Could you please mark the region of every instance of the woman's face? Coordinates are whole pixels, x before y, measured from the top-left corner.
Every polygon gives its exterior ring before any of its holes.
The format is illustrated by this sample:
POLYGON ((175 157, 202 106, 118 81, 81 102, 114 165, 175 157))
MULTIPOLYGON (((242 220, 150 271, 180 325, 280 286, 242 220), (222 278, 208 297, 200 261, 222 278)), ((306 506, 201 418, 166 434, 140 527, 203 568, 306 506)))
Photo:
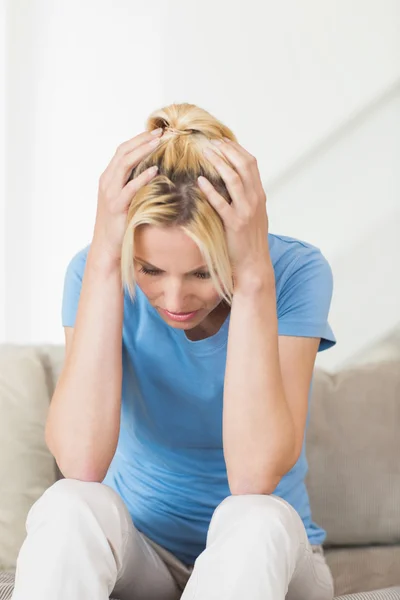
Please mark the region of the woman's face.
POLYGON ((137 283, 152 305, 169 326, 185 330, 198 329, 198 334, 206 337, 213 334, 213 328, 221 324, 218 318, 227 314, 225 303, 221 314, 221 298, 214 286, 206 264, 196 243, 179 227, 167 228, 146 225, 138 228, 135 237, 135 255, 134 259, 135 273, 137 283))

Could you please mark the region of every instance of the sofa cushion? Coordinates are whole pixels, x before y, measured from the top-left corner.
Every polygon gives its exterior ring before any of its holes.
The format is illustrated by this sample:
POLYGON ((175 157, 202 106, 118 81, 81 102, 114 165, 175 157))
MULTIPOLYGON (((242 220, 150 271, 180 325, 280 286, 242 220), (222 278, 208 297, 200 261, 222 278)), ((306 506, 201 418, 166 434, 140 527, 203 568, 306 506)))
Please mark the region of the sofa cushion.
POLYGON ((65 346, 56 344, 46 344, 44 345, 37 346, 37 351, 42 362, 46 377, 50 398, 52 397, 57 382, 59 378, 64 364, 65 352, 65 346))
POLYGON ((369 591, 396 586, 400 586, 400 545, 388 546, 355 547, 339 549, 325 549, 324 554, 334 580, 335 595, 342 595, 365 591, 369 591))
POLYGON ((20 547, 26 535, 25 524, 27 514, 31 506, 56 479, 55 462, 47 448, 44 438, 44 430, 49 401, 49 396, 43 366, 35 348, 7 344, 0 346, 0 479, 1 483, 0 504, 0 569, 14 569, 20 547))
POLYGON ((391 360, 344 369, 334 375, 320 370, 315 371, 311 401, 310 420, 307 432, 306 447, 309 466, 306 482, 310 497, 313 520, 327 530, 326 548, 331 545, 394 544, 400 542, 400 436, 399 432, 400 416, 400 360, 391 360))

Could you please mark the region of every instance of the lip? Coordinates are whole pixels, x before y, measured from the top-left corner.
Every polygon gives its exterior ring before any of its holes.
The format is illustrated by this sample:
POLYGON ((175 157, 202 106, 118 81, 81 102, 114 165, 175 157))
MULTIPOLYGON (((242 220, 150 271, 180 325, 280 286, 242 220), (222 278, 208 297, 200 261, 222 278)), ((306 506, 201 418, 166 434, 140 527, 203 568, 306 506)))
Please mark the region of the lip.
POLYGON ((195 311, 188 313, 175 314, 170 312, 165 309, 161 309, 170 320, 182 322, 183 321, 187 321, 193 318, 199 311, 195 311))

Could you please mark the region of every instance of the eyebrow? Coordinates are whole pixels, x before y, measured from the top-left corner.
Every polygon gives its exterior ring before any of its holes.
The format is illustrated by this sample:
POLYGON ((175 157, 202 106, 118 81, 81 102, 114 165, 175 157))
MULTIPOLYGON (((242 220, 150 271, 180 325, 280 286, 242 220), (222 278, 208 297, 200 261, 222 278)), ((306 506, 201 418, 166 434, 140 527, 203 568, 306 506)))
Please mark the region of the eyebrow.
MULTIPOLYGON (((160 272, 166 272, 157 267, 146 261, 145 261, 139 257, 135 257, 135 261, 136 260, 142 264, 160 272)), ((203 265, 187 273, 184 275, 189 275, 194 274, 205 269, 207 269, 207 265, 203 265)))

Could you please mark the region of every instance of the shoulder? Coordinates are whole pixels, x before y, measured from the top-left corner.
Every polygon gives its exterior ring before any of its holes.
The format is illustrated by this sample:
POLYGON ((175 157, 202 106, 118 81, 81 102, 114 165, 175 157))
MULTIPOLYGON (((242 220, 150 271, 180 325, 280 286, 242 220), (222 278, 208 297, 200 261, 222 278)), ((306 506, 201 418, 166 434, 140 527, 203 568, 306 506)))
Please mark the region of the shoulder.
POLYGON ((66 276, 75 277, 82 279, 86 264, 88 253, 90 248, 90 244, 89 244, 75 253, 70 259, 67 265, 66 272, 66 276))
POLYGON ((328 322, 328 318, 333 292, 333 276, 330 264, 319 248, 312 244, 299 239, 283 236, 271 235, 270 242, 270 253, 275 272, 279 334, 284 335, 314 337, 321 337, 321 344, 319 350, 327 349, 336 343, 336 339, 328 322))
POLYGON ((278 299, 280 293, 287 289, 288 285, 296 280, 305 282, 315 278, 319 282, 325 279, 327 284, 332 283, 333 279, 331 266, 321 250, 316 246, 306 241, 292 237, 274 234, 269 234, 268 237, 271 259, 275 273, 278 299))
POLYGON ((304 240, 288 236, 269 233, 268 238, 270 253, 273 265, 275 270, 280 271, 297 263, 302 263, 310 261, 321 260, 321 262, 328 262, 324 256, 320 248, 304 240))

